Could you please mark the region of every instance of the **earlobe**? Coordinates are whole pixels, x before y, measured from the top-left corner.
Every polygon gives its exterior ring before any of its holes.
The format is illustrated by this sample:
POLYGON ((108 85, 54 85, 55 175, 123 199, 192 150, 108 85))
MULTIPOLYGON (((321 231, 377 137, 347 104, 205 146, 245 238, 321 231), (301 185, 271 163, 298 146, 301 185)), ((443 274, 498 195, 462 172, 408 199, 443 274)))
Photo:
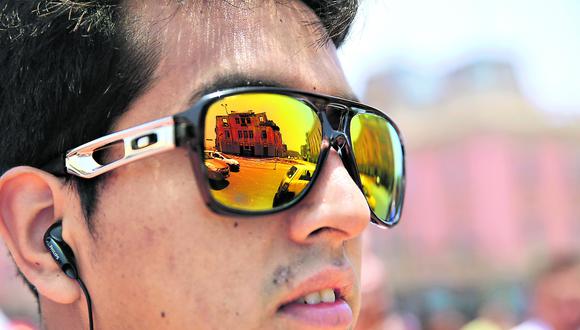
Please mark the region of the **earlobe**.
POLYGON ((4 174, 0 179, 0 235, 5 242, 17 266, 23 274, 36 288, 39 294, 57 303, 64 304, 70 304, 80 298, 80 290, 76 282, 66 276, 55 262, 44 244, 44 235, 50 226, 62 216, 63 185, 61 181, 53 176, 35 168, 21 166, 14 168, 4 174))

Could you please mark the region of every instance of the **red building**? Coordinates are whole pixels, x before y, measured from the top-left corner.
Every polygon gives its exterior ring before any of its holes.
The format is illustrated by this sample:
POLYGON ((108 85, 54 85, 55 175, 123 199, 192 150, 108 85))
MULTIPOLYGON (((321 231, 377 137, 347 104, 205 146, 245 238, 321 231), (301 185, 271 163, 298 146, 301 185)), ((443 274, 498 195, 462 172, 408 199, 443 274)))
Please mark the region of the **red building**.
POLYGON ((287 147, 283 142, 279 127, 272 120, 268 120, 266 112, 256 113, 250 111, 243 113, 233 112, 225 116, 216 116, 216 140, 215 144, 216 150, 229 154, 262 157, 287 157, 287 147))

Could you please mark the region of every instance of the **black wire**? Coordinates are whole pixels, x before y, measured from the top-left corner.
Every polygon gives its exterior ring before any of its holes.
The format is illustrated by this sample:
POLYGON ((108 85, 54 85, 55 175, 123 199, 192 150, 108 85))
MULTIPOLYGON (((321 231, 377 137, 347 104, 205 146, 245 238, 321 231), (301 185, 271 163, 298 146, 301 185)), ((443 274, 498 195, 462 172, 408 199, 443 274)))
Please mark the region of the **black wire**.
POLYGON ((93 319, 92 306, 92 302, 88 291, 82 280, 81 281, 80 276, 77 280, 84 294, 86 299, 88 312, 89 320, 89 330, 93 330, 93 319))

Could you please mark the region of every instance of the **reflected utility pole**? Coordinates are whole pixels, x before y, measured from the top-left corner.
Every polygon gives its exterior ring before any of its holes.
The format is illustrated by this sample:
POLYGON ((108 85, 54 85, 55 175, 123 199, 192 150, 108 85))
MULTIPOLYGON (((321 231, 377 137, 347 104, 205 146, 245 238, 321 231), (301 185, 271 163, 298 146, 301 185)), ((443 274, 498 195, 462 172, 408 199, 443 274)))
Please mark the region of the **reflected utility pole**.
POLYGON ((230 114, 227 108, 228 104, 226 103, 221 103, 220 105, 224 108, 227 115, 228 115, 230 114))
POLYGON ((275 157, 274 170, 278 169, 277 168, 277 144, 275 130, 274 132, 274 159, 275 157))

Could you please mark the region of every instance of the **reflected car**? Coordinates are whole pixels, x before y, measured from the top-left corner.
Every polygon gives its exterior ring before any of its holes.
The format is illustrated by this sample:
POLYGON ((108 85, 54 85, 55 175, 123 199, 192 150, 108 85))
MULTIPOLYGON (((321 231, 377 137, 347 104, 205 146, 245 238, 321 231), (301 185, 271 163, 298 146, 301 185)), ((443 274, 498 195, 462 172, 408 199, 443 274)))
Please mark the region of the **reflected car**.
POLYGON ((284 204, 292 200, 296 195, 300 193, 311 180, 315 169, 315 165, 297 164, 299 165, 293 165, 288 171, 280 183, 278 190, 274 197, 273 204, 274 207, 284 204))
POLYGON ((217 181, 222 181, 229 177, 230 173, 228 164, 220 160, 211 158, 206 158, 204 162, 208 172, 208 176, 210 180, 217 181))
POLYGON ((220 152, 216 151, 205 150, 205 155, 206 159, 211 158, 217 159, 222 161, 226 163, 229 167, 231 172, 238 172, 240 169, 240 165, 238 161, 234 159, 230 158, 224 154, 220 152))

